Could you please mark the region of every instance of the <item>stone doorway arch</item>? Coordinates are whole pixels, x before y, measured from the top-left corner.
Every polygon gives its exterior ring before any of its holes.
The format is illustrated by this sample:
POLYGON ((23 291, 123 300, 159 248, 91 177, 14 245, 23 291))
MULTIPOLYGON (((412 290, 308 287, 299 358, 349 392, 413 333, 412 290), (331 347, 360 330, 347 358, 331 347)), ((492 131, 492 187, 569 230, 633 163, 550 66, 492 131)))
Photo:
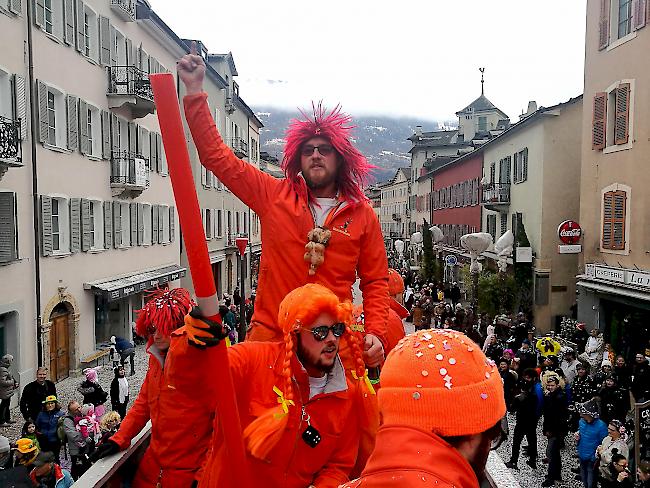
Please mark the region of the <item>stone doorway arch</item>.
POLYGON ((42 321, 42 335, 43 365, 50 368, 50 375, 53 381, 57 381, 66 377, 77 374, 79 370, 79 309, 76 299, 64 288, 60 288, 58 295, 52 297, 43 310, 42 321), (58 370, 52 370, 53 366, 58 370))

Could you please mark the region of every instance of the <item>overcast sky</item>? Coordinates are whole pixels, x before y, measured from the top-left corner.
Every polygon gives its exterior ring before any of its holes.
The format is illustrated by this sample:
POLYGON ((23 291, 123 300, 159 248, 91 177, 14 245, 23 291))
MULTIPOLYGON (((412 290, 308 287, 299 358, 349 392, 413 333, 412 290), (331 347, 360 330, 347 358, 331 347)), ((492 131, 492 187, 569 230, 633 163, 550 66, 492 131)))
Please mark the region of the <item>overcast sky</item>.
POLYGON ((584 56, 585 0, 330 0, 326 2, 287 0, 240 0, 227 2, 210 0, 150 0, 153 8, 182 38, 200 38, 214 54, 232 51, 239 76, 240 94, 251 107, 266 105, 290 108, 309 106, 311 100, 323 99, 329 106, 339 103, 350 113, 410 116, 439 120, 453 119, 455 113, 480 95, 480 67, 485 67, 485 95, 515 121, 530 99, 548 107, 582 93, 584 56))

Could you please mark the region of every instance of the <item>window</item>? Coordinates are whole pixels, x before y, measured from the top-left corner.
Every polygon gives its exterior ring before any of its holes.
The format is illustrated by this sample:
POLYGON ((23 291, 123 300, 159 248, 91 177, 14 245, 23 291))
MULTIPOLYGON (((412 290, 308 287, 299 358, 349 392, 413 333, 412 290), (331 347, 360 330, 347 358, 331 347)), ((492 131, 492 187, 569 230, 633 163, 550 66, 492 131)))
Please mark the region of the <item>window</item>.
POLYGON ((216 237, 220 239, 223 235, 223 227, 222 214, 222 210, 217 208, 216 213, 216 237))
POLYGON ((17 221, 16 200, 16 192, 1 191, 0 194, 0 263, 7 263, 18 259, 17 221))
MULTIPOLYGON (((66 119, 67 115, 66 102, 66 98, 63 93, 56 89, 46 85, 42 82, 38 80, 39 118, 39 140, 40 142, 61 148, 67 148, 67 130, 66 119)), ((76 112, 74 115, 76 121, 76 112)))
POLYGON ((610 250, 626 250, 626 222, 627 192, 622 190, 616 190, 614 191, 608 191, 603 194, 603 208, 602 213, 603 217, 602 236, 602 248, 610 250))
POLYGON ((90 201, 90 231, 91 237, 90 242, 90 246, 92 250, 104 249, 104 226, 103 203, 100 201, 90 201))
POLYGON ((0 70, 0 116, 11 119, 13 115, 12 108, 12 102, 11 75, 7 72, 0 70))
POLYGON ((210 209, 204 209, 204 227, 205 235, 208 240, 212 238, 212 231, 213 227, 212 214, 212 210, 210 209))
POLYGON ((632 0, 618 0, 618 21, 617 38, 619 39, 628 35, 631 31, 632 9, 632 0))
POLYGON ((121 220, 121 247, 128 247, 132 244, 131 241, 131 217, 129 204, 124 202, 120 204, 121 208, 120 220, 121 220))
POLYGON ((236 231, 236 234, 239 235, 240 233, 240 214, 239 212, 235 212, 236 231))
POLYGON ((549 301, 549 288, 550 276, 547 274, 535 274, 534 290, 535 296, 535 305, 547 305, 549 301))
POLYGON ((100 158, 102 154, 102 138, 101 115, 99 109, 88 104, 87 112, 88 122, 87 120, 88 144, 89 155, 100 158))
POLYGON ((163 234, 163 238, 162 243, 166 244, 171 242, 170 225, 170 213, 169 206, 165 205, 161 206, 162 216, 163 234))
POLYGON ((494 184, 495 183, 496 175, 496 163, 494 162, 493 161, 490 165, 490 184, 494 184))
POLYGON ((35 23, 44 31, 60 40, 63 40, 64 34, 64 0, 44 0, 34 2, 36 7, 35 18, 35 23))
POLYGON ((83 9, 83 19, 84 23, 83 28, 78 28, 79 44, 78 48, 83 55, 99 63, 99 38, 98 19, 97 14, 86 5, 82 3, 78 3, 79 8, 83 9))
POLYGON ((506 233, 507 232, 508 216, 506 213, 500 213, 500 235, 502 235, 506 233))
POLYGON ((44 9, 45 31, 51 34, 53 33, 53 13, 52 0, 44 0, 44 9))
POLYGON ((48 91, 47 96, 47 109, 48 137, 47 141, 49 144, 56 145, 56 116, 55 95, 52 91, 48 91))
POLYGON ((52 197, 52 211, 51 215, 52 227, 52 249, 54 253, 69 253, 69 211, 67 199, 52 197))
POLYGON ((144 228, 143 245, 150 245, 152 242, 152 210, 150 204, 143 204, 143 220, 144 228))
POLYGON ((492 235, 493 241, 496 237, 496 214, 492 213, 494 214, 489 214, 488 213, 486 222, 487 224, 487 232, 492 235))
POLYGON ((633 80, 625 80, 611 85, 605 92, 595 93, 593 103, 592 136, 592 149, 597 150, 605 149, 605 153, 631 148, 633 135, 634 84, 633 80))
POLYGON ((478 119, 478 130, 479 132, 483 132, 487 131, 487 117, 483 116, 479 116, 478 119))
POLYGON ((512 157, 508 156, 500 160, 499 169, 499 183, 504 184, 509 184, 511 180, 511 158, 512 157))
POLYGON ((524 148, 524 149, 514 154, 514 176, 513 181, 515 184, 523 182, 527 180, 528 164, 528 148, 524 148))

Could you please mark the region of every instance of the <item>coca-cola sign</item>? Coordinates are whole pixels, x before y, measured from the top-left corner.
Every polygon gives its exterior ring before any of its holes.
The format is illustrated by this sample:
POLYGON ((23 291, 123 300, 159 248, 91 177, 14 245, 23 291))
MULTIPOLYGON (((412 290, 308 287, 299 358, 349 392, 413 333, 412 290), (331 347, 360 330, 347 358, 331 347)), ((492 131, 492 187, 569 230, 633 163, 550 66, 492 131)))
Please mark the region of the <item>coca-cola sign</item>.
POLYGON ((566 220, 559 225, 558 230, 558 236, 560 240, 563 244, 569 245, 573 245, 578 243, 582 235, 582 230, 579 224, 572 220, 566 220))

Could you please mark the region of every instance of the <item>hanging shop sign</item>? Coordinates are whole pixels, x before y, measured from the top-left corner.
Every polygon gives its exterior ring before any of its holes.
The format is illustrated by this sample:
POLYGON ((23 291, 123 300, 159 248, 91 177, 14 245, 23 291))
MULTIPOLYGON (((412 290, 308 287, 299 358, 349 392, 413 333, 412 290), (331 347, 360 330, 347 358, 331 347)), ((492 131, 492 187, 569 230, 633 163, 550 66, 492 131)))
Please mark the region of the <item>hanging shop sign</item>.
POLYGON ((532 247, 516 247, 516 262, 521 263, 532 263, 532 247))
POLYGON ((578 244, 582 235, 582 230, 579 224, 572 220, 566 220, 559 225, 558 230, 558 236, 562 244, 569 245, 574 245, 578 244))
POLYGON ((624 269, 604 266, 593 264, 587 264, 585 267, 585 275, 589 278, 591 278, 645 288, 650 288, 650 272, 648 271, 624 269))

